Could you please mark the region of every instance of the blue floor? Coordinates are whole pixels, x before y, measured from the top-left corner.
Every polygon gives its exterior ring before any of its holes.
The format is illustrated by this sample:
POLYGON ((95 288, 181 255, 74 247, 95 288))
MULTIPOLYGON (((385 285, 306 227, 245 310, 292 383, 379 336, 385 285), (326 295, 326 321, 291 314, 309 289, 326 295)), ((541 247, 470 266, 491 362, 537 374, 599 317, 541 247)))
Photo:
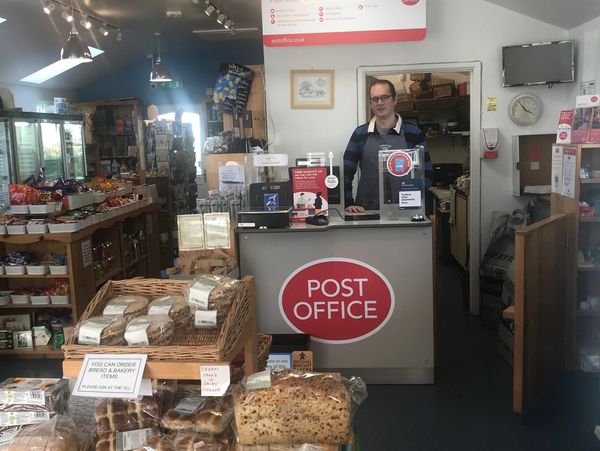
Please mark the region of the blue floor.
MULTIPOLYGON (((469 315, 463 308, 457 268, 439 263, 438 270, 436 368, 436 384, 424 386, 404 385, 370 385, 368 398, 358 411, 355 424, 363 451, 445 451, 520 451, 577 451, 600 450, 600 443, 594 435, 595 425, 600 424, 600 374, 567 373, 538 403, 534 410, 523 416, 512 413, 512 370, 502 359, 497 351, 497 332, 483 327, 479 318, 469 315)), ((0 378, 15 376, 44 377, 58 377, 61 373, 59 360, 14 360, 4 359, 0 365, 0 378)))

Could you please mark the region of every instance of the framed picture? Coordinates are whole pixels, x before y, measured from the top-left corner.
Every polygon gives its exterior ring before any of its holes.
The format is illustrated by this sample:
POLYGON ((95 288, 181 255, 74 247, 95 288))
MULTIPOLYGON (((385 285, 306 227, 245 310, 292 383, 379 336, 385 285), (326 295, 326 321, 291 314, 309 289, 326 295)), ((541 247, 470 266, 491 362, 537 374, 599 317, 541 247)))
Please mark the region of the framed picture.
POLYGON ((334 70, 291 70, 291 109, 331 109, 334 105, 334 70))
POLYGON ((33 348, 33 339, 31 329, 26 331, 17 331, 13 332, 13 344, 15 349, 26 349, 33 348))

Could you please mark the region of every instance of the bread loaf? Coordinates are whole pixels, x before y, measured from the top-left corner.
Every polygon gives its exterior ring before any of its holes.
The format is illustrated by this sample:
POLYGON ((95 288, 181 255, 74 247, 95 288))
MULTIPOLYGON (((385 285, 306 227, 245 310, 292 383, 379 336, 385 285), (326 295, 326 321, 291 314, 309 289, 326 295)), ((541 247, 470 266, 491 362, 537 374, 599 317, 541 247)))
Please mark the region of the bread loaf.
POLYGON ((234 393, 234 411, 240 443, 246 445, 292 443, 327 443, 338 444, 345 443, 350 433, 351 406, 349 393, 337 376, 325 374, 314 374, 306 375, 290 372, 274 372, 272 376, 272 387, 265 389, 249 390, 243 387, 238 388, 234 393))
POLYGON ((119 316, 127 318, 128 320, 146 314, 149 301, 146 297, 138 295, 119 295, 110 299, 105 305, 103 312, 103 316, 119 316))
POLYGON ((133 446, 137 449, 141 449, 140 447, 154 436, 159 436, 160 434, 157 430, 151 429, 144 429, 139 431, 137 430, 125 432, 112 432, 99 435, 96 444, 95 451, 122 451, 124 442, 129 443, 127 449, 132 449, 133 446), (133 434, 133 436, 126 439, 124 437, 119 440, 118 436, 121 434, 123 435, 128 434, 133 434))
POLYGON ((13 404, 20 404, 42 406, 51 411, 62 414, 66 412, 70 392, 69 394, 68 379, 15 378, 8 378, 0 384, 0 404, 6 405, 13 404))
POLYGON ((198 450, 209 451, 228 451, 230 448, 230 443, 234 442, 231 429, 228 429, 228 433, 217 435, 210 435, 191 432, 179 432, 175 438, 174 443, 177 451, 194 451, 198 450))
POLYGON ((162 424, 164 428, 177 431, 192 431, 207 434, 221 434, 229 425, 233 417, 233 406, 231 396, 203 398, 198 395, 191 395, 184 399, 173 408, 168 411, 162 418, 162 424))
POLYGON ((176 380, 160 380, 152 379, 152 389, 154 398, 157 400, 160 416, 161 416, 173 407, 178 384, 176 380))
POLYGON ((115 316, 97 316, 89 319, 78 325, 75 333, 77 336, 78 344, 91 345, 122 345, 125 343, 124 338, 124 334, 127 322, 124 318, 115 316))
POLYGON ((172 439, 165 436, 158 435, 153 437, 152 437, 142 446, 135 451, 178 451, 175 447, 172 439))
POLYGON ((193 310, 204 310, 217 311, 217 321, 219 325, 225 320, 233 302, 240 288, 241 282, 224 276, 211 275, 197 276, 190 290, 189 302, 193 310))
POLYGON ((233 448, 233 451, 339 451, 339 445, 315 444, 289 445, 243 445, 236 443, 233 448))
POLYGON ((171 295, 155 299, 148 305, 148 315, 153 315, 166 314, 173 320, 176 330, 179 330, 187 328, 191 325, 192 317, 189 306, 185 297, 177 295, 171 295))
POLYGON ((159 414, 157 401, 152 397, 144 397, 138 400, 105 399, 97 407, 95 412, 96 428, 99 435, 111 432, 128 431, 145 428, 158 427, 158 422, 159 414))
POLYGON ((168 345, 172 342, 174 334, 174 327, 173 320, 167 315, 154 315, 150 316, 142 316, 132 319, 127 326, 124 335, 127 344, 131 346, 146 346, 151 345, 153 346, 168 345))
POLYGON ((57 414, 55 418, 40 424, 22 429, 16 436, 10 444, 0 447, 1 451, 72 451, 79 450, 79 444, 74 423, 71 419, 57 414))

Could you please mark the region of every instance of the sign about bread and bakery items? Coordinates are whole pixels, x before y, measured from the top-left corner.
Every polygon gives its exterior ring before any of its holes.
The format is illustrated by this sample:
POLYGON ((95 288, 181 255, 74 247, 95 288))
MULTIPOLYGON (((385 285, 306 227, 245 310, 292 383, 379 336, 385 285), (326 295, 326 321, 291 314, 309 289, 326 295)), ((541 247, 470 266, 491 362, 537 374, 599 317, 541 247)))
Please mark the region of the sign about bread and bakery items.
POLYGON ((395 302, 393 289, 384 275, 375 268, 358 260, 343 258, 327 258, 313 261, 298 268, 284 282, 279 295, 279 305, 282 316, 289 326, 298 333, 309 334, 314 341, 333 344, 344 344, 360 341, 375 334, 385 326, 393 313, 395 302))
POLYGON ((262 0, 263 45, 270 47, 329 45, 385 42, 416 41, 424 39, 426 32, 426 0, 262 0))

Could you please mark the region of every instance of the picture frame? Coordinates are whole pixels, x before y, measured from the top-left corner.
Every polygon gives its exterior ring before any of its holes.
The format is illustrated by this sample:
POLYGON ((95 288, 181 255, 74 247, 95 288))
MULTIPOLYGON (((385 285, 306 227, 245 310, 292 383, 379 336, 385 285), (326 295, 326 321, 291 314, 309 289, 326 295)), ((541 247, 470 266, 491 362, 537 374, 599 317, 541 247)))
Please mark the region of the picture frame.
POLYGON ((33 349, 33 337, 31 329, 26 331, 13 331, 13 343, 14 349, 33 349))
POLYGON ((334 70, 291 70, 291 109, 332 109, 334 106, 334 70))

